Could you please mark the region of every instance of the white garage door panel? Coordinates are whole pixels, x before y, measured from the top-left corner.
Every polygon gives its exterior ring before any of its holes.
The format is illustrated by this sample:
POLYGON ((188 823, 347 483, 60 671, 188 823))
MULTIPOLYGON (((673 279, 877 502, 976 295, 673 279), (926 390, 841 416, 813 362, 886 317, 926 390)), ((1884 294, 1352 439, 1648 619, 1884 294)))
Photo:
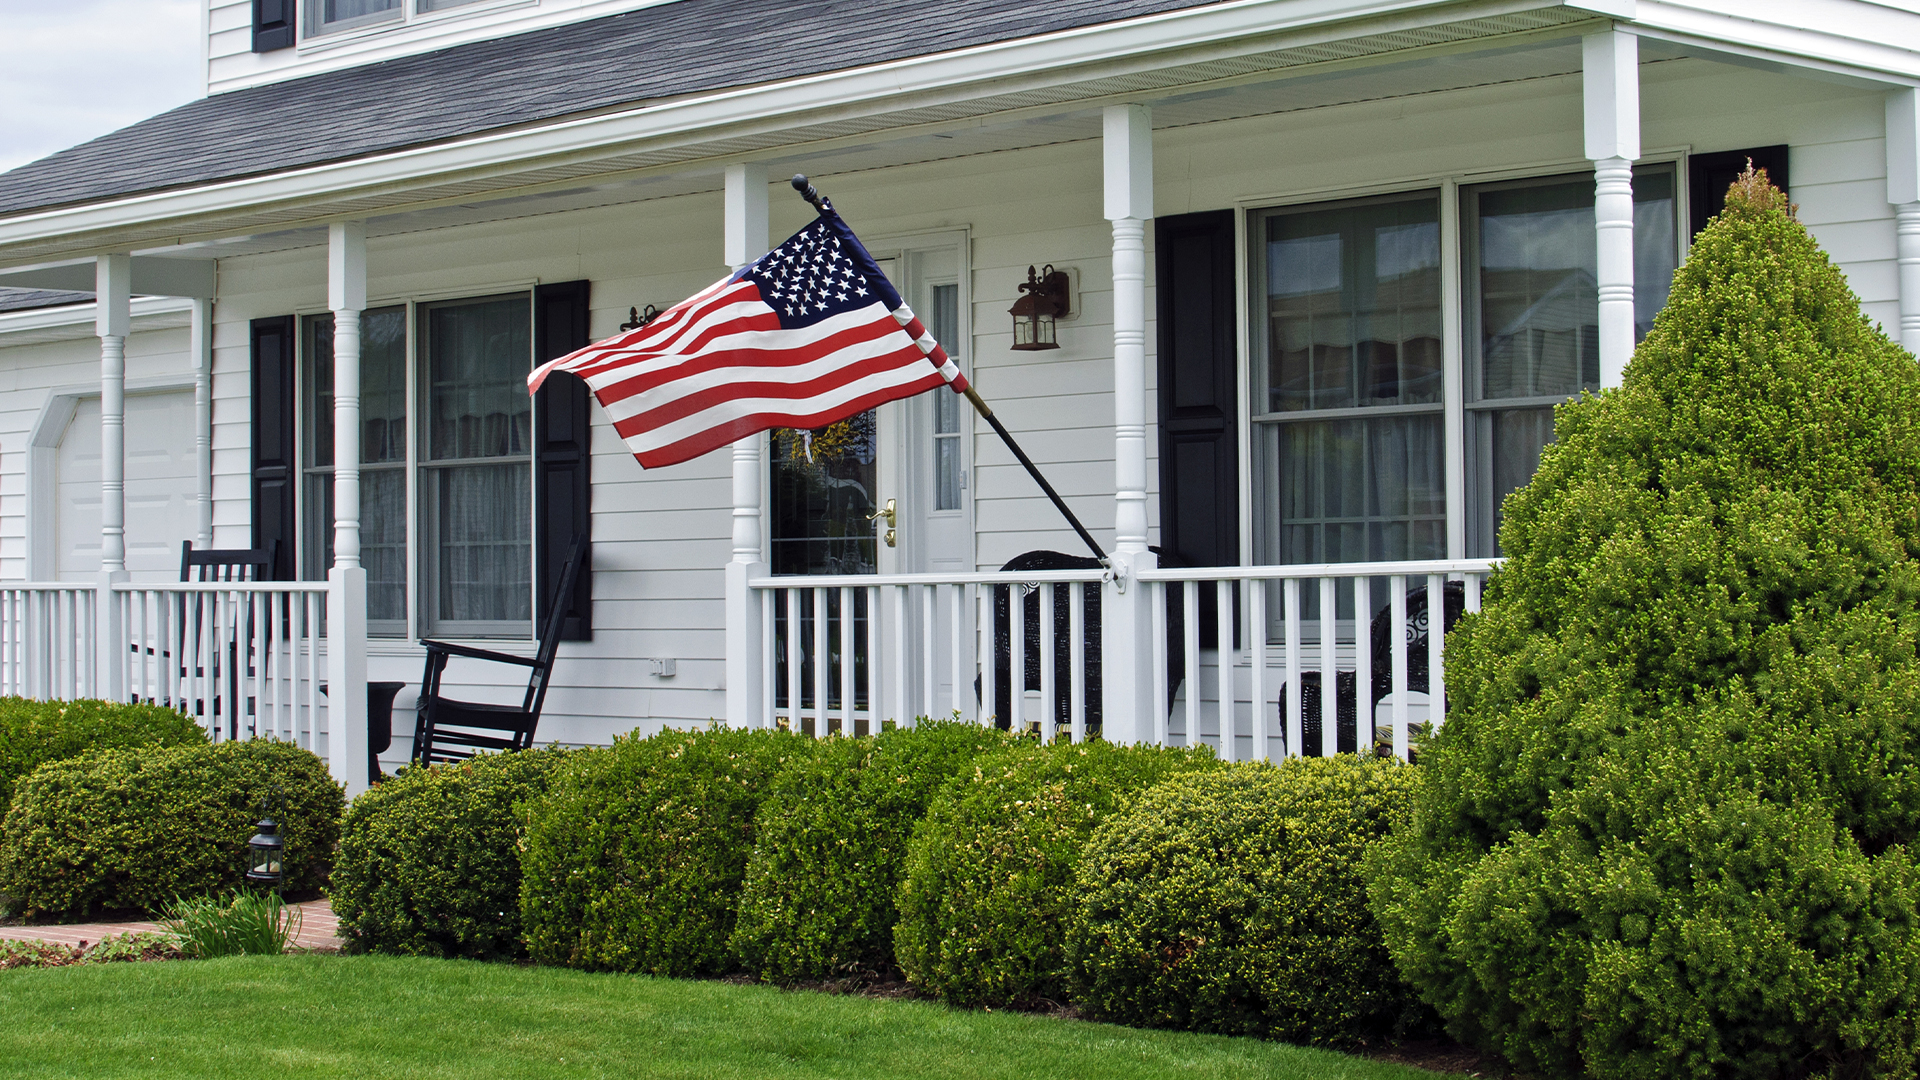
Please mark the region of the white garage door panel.
MULTIPOLYGON (((196 498, 193 394, 189 391, 131 395, 126 400, 126 535, 129 572, 135 581, 161 582, 177 580, 181 543, 195 535, 196 498)), ((97 398, 79 402, 56 453, 57 573, 60 580, 88 580, 100 567, 100 404, 97 398)))

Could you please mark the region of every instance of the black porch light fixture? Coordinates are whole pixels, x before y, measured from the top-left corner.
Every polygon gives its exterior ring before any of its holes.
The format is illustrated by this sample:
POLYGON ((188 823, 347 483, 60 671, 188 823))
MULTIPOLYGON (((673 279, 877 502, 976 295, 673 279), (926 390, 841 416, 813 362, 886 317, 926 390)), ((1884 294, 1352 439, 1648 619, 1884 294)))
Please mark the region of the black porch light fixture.
POLYGON ((246 880, 276 890, 282 883, 284 875, 284 840, 279 831, 279 825, 268 814, 266 804, 262 802, 262 817, 256 827, 256 833, 248 841, 246 880))
POLYGON ((654 320, 661 313, 651 304, 647 304, 644 311, 631 307, 628 321, 620 324, 619 329, 624 332, 630 332, 644 327, 654 320))
POLYGON ((1013 317, 1014 351, 1037 351, 1059 348, 1056 337, 1055 320, 1070 314, 1069 281, 1068 275, 1049 264, 1039 271, 1030 264, 1027 281, 1018 287, 1022 295, 1008 311, 1013 317))

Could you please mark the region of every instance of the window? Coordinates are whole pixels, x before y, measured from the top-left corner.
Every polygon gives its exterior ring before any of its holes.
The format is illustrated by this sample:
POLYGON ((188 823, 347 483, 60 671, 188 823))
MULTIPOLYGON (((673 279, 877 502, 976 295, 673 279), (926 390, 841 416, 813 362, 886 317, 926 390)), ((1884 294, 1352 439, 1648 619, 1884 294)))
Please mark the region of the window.
MULTIPOLYGON (((532 311, 527 293, 413 305, 413 370, 409 372, 409 307, 373 308, 362 315, 361 556, 369 577, 369 633, 387 636, 407 635, 409 574, 417 570, 417 625, 422 636, 529 637, 533 618, 532 411, 524 381, 532 365, 532 311)), ((323 577, 332 560, 332 316, 307 318, 303 407, 303 571, 309 579, 323 577)))
MULTIPOLYGON (((961 432, 962 396, 951 393, 929 394, 932 404, 933 477, 934 511, 954 511, 962 509, 961 494, 963 488, 961 432)), ((958 307, 959 287, 957 283, 931 285, 932 304, 928 316, 928 330, 938 342, 949 343, 948 354, 957 363, 961 362, 958 307)))
POLYGON ((1430 194, 1269 213, 1260 219, 1264 362, 1256 366, 1255 471, 1268 498, 1259 545, 1264 559, 1280 563, 1371 561, 1444 557, 1446 545, 1442 398, 1438 196, 1430 194))
POLYGON ((380 23, 400 20, 404 15, 401 0, 309 0, 306 33, 311 36, 353 29, 380 23))
MULTIPOLYGON (((406 628, 407 497, 406 312, 404 305, 369 310, 362 313, 361 404, 361 523, 362 564, 368 571, 368 633, 379 636, 405 636, 406 628)), ((333 510, 333 317, 328 315, 306 319, 304 399, 308 406, 303 443, 303 576, 311 580, 324 579, 334 555, 333 510)))
MULTIPOLYGON (((1462 494, 1469 555, 1496 555, 1500 501, 1530 478, 1552 433, 1552 406, 1599 384, 1593 176, 1579 174, 1461 188, 1459 237, 1442 237, 1441 192, 1431 191, 1257 212, 1248 222, 1255 318, 1251 397, 1256 558, 1278 564, 1436 559, 1448 554, 1447 431, 1463 431, 1468 483, 1462 494), (1465 400, 1453 416, 1445 402, 1443 249, 1458 241, 1465 400)), ((1643 337, 1664 303, 1677 260, 1675 170, 1657 163, 1635 169, 1636 331, 1643 337)))
MULTIPOLYGON (((1552 433, 1552 406, 1599 384, 1594 184, 1590 175, 1580 175, 1469 188, 1463 192, 1463 248, 1467 263, 1467 440, 1471 511, 1468 522, 1468 551, 1475 556, 1498 555, 1499 510, 1505 497, 1529 480, 1552 433)), ((1676 264, 1674 172, 1667 166, 1638 169, 1634 178, 1636 339, 1644 337, 1666 299, 1676 264)))

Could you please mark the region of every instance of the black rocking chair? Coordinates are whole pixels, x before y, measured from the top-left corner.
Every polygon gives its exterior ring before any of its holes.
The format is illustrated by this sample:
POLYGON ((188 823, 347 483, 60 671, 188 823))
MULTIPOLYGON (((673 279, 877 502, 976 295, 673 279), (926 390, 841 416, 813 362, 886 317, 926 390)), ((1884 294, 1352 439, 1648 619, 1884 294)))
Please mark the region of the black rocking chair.
POLYGON ((535 656, 527 657, 427 639, 422 642, 427 651, 411 761, 426 764, 463 760, 484 751, 522 750, 530 748, 542 709, 574 585, 588 551, 588 536, 576 534, 539 637, 535 656), (449 659, 455 657, 521 666, 531 669, 525 695, 519 705, 468 703, 448 699, 440 695, 442 674, 449 659))
MULTIPOLYGON (((1431 695, 1428 644, 1430 629, 1426 586, 1407 590, 1407 691, 1431 695)), ((1379 612, 1370 625, 1371 681, 1368 709, 1370 721, 1379 702, 1392 693, 1392 652, 1394 632, 1390 609, 1379 612)), ((1337 671, 1336 676, 1336 751, 1347 754, 1359 751, 1357 676, 1355 671, 1337 671)), ((1322 751, 1323 729, 1322 710, 1324 674, 1318 670, 1301 672, 1302 725, 1302 754, 1317 755, 1322 751)), ((1465 610, 1465 584, 1454 580, 1445 584, 1443 633, 1451 630, 1465 610)), ((1278 700, 1282 746, 1285 754, 1288 690, 1283 684, 1278 700)))
MULTIPOLYGON (((279 548, 278 541, 263 549, 194 549, 191 541, 183 541, 179 582, 238 583, 272 581, 279 548)), ((251 643, 251 627, 228 627, 233 639, 214 645, 213 698, 210 706, 216 717, 227 702, 234 703, 227 711, 229 739, 239 739, 241 662, 239 637, 243 633, 251 643), (219 691, 224 680, 226 695, 223 699, 219 691)), ((163 658, 181 657, 181 682, 187 681, 186 658, 189 654, 188 642, 196 640, 210 614, 206 609, 205 598, 181 595, 178 602, 174 634, 177 638, 159 652, 163 658)), ((210 704, 203 699, 170 703, 184 709, 190 706, 194 716, 205 718, 210 704)), ((205 668, 197 666, 191 674, 196 679, 205 676, 205 668)), ((249 713, 253 702, 247 701, 249 713)))

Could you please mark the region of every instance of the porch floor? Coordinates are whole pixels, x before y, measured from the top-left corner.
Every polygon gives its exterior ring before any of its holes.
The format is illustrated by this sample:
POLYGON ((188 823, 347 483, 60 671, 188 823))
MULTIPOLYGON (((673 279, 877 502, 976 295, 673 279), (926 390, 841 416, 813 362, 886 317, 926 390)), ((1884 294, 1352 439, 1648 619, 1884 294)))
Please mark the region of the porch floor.
MULTIPOLYGON (((23 926, 0 926, 0 940, 37 940, 72 946, 96 943, 110 936, 133 932, 160 932, 161 924, 150 921, 23 926)), ((338 950, 344 943, 337 933, 338 921, 326 897, 293 905, 300 911, 300 926, 289 947, 308 950, 338 950)))

